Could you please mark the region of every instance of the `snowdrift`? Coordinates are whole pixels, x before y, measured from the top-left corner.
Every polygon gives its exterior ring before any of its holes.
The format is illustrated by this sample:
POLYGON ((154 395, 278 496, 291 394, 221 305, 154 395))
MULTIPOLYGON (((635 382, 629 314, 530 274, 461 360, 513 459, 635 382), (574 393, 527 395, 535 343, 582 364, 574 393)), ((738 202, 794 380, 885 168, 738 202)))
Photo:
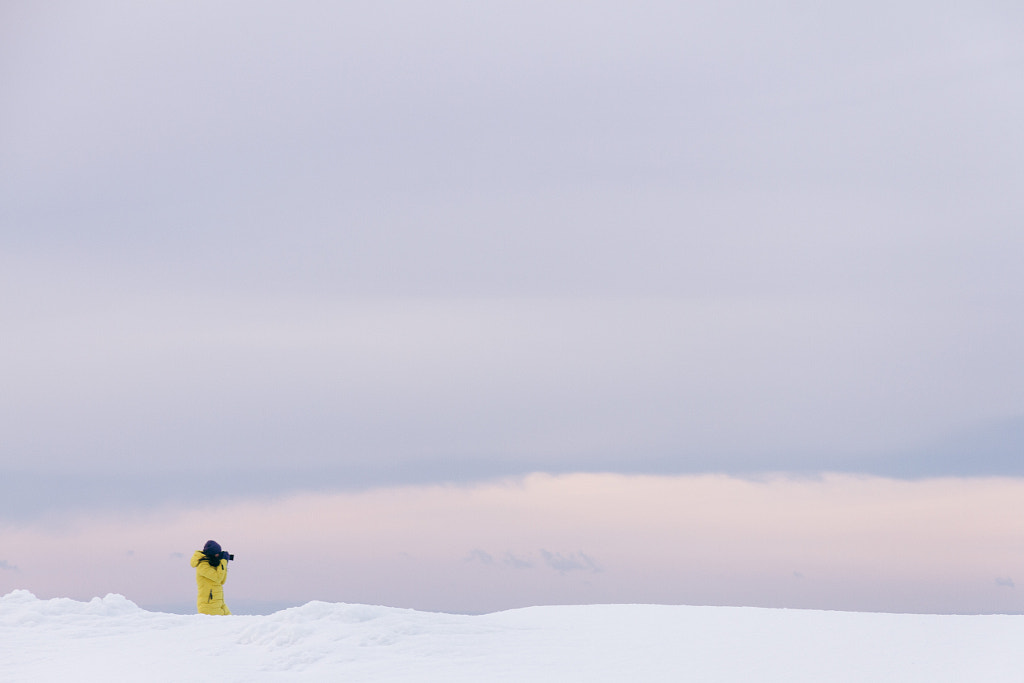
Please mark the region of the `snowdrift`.
POLYGON ((266 616, 211 617, 147 612, 118 594, 83 602, 66 599, 40 600, 27 591, 14 591, 0 599, 0 681, 184 681, 198 679, 225 681, 590 681, 718 681, 722 682, 921 681, 1021 681, 1024 677, 1024 616, 952 616, 875 614, 751 608, 633 605, 544 606, 478 616, 453 615, 373 606, 314 602, 266 616))

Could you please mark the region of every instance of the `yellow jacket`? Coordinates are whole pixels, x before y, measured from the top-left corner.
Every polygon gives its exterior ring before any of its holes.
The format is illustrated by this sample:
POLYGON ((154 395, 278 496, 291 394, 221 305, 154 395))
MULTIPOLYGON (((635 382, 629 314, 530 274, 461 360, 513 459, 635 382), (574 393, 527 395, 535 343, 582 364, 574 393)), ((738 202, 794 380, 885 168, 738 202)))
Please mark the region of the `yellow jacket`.
POLYGON ((219 615, 227 615, 231 614, 224 601, 223 588, 227 575, 227 561, 222 560, 217 567, 213 567, 205 560, 205 556, 202 551, 195 551, 191 559, 191 566, 196 568, 196 579, 198 591, 197 602, 198 612, 202 614, 219 615))

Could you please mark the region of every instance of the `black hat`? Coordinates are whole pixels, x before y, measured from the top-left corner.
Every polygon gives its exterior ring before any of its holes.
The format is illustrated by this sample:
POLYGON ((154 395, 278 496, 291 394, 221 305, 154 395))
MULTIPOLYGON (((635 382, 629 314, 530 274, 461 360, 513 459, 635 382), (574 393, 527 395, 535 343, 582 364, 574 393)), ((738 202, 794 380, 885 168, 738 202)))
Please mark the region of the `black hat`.
POLYGON ((218 555, 221 551, 221 547, 216 541, 212 540, 208 540, 204 546, 203 553, 208 556, 213 556, 218 555))

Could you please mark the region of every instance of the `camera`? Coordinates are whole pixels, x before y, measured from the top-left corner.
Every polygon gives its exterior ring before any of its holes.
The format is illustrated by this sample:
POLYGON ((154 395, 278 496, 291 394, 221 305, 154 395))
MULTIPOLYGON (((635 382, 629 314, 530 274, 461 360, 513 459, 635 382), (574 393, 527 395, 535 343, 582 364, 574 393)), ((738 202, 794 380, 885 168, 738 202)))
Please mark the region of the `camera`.
POLYGON ((222 560, 234 561, 235 557, 234 555, 229 553, 226 551, 221 551, 218 557, 222 560))

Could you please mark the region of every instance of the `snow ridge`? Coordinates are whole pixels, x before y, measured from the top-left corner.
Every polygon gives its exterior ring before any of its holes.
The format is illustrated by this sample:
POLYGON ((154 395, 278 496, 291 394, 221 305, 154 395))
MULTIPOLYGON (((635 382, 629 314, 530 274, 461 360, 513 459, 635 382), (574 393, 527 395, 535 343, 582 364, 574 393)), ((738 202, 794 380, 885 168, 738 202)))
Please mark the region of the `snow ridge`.
POLYGON ((1024 662, 1019 644, 1024 638, 1024 616, 973 616, 901 615, 748 608, 636 605, 540 606, 479 616, 419 612, 415 610, 342 603, 313 602, 265 616, 218 617, 147 612, 116 593, 84 602, 63 598, 41 600, 21 589, 0 597, 0 681, 182 681, 215 670, 219 681, 337 680, 372 681, 668 681, 901 681, 1019 681, 1024 662))

